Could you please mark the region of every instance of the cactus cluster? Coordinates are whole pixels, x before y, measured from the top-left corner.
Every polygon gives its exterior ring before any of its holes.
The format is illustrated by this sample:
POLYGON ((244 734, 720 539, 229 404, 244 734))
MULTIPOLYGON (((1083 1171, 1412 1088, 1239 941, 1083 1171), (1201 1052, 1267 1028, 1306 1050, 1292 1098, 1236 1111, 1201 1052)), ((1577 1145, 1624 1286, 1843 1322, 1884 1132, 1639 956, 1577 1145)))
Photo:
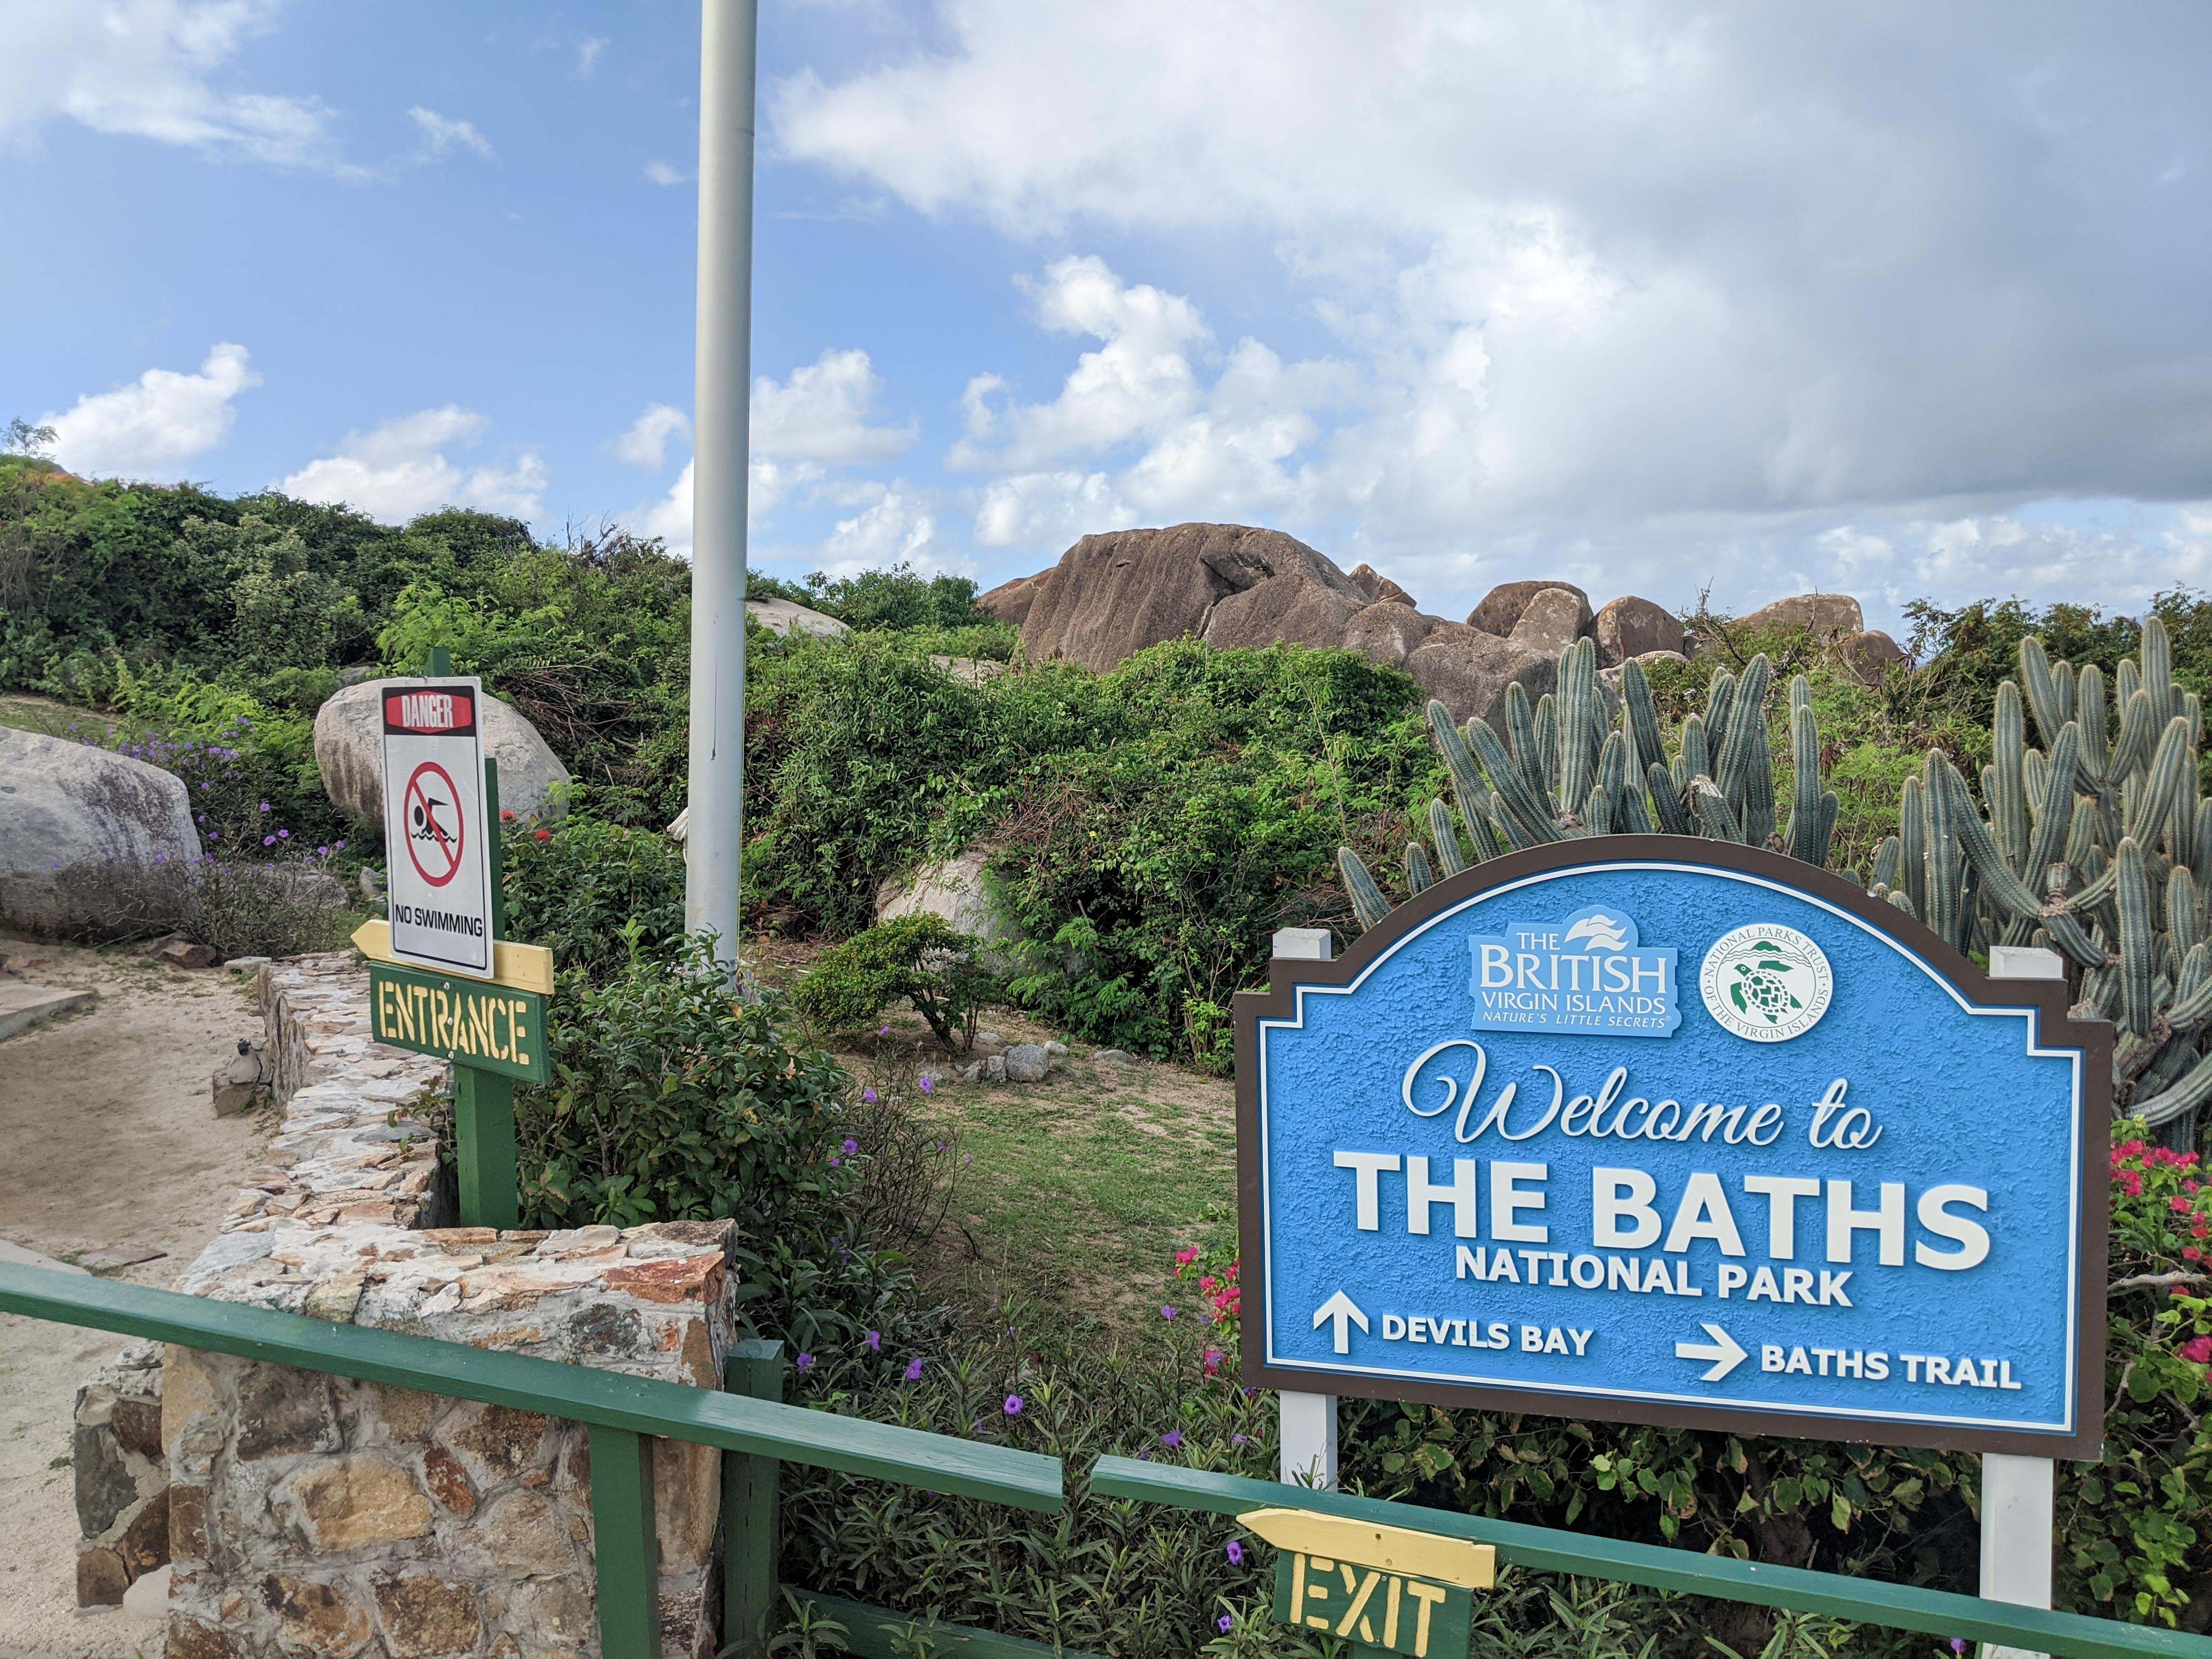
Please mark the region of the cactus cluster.
POLYGON ((2120 1036, 2114 1064, 2118 1106, 2179 1139, 2192 1138, 2197 1109, 2212 1097, 2212 1061, 2202 1048, 2212 1013, 2212 805, 2199 787, 2200 699, 2174 685, 2166 630, 2155 616, 2144 623, 2138 659, 2120 661, 2109 691, 2100 667, 2051 662, 2039 638, 2021 641, 2019 678, 2001 684, 1994 703, 1992 760, 1981 775, 1985 819, 1950 757, 1936 749, 1903 787, 1899 830, 1877 852, 1872 891, 1917 916, 1957 949, 1984 952, 1993 945, 2039 945, 2069 959, 2079 1017, 2114 1020, 2120 1036), (2030 717, 2044 746, 2027 745, 2030 717))
MULTIPOLYGON (((1765 711, 1773 672, 1765 653, 1753 658, 1740 677, 1722 667, 1712 677, 1705 708, 1686 717, 1670 750, 1642 665, 1632 659, 1622 669, 1619 716, 1609 716, 1599 683, 1595 642, 1585 637, 1561 656, 1556 689, 1531 706, 1521 685, 1506 690, 1504 737, 1480 719, 1459 726, 1439 701, 1426 707, 1431 733, 1449 772, 1460 829, 1442 799, 1431 799, 1425 811, 1436 860, 1417 839, 1405 849, 1406 874, 1413 893, 1505 851, 1607 833, 1674 833, 1765 846, 1825 866, 1832 847, 1838 799, 1821 786, 1820 738, 1803 675, 1789 687, 1794 787, 1787 829, 1776 834, 1777 802, 1765 711)), ((1338 862, 1363 930, 1378 924, 1392 908, 1361 859, 1351 848, 1339 848, 1338 862)))

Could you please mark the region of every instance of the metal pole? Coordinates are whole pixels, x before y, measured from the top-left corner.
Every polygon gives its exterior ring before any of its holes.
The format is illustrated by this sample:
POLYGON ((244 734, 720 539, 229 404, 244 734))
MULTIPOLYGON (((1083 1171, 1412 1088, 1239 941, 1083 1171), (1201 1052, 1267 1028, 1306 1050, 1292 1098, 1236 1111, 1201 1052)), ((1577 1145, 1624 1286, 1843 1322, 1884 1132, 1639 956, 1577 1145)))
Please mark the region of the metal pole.
MULTIPOLYGON (((1333 1395, 1285 1390, 1279 1392, 1279 1479, 1283 1483, 1332 1490, 1339 1486, 1338 1400, 1333 1395)), ((1333 937, 1326 928, 1286 928, 1275 931, 1272 942, 1273 957, 1328 960, 1333 957, 1333 937)))
POLYGON ((738 945, 744 720, 744 639, 757 0, 702 0, 694 466, 694 513, 686 902, 686 928, 715 933, 723 959, 735 963, 738 945))
MULTIPOLYGON (((2040 1609, 2051 1607, 2053 1580, 2053 1522, 2055 1464, 2051 1459, 1987 1452, 1982 1455, 1980 1595, 2040 1609)), ((2039 948, 1996 945, 1990 950, 1990 978, 2065 980, 2065 965, 2057 952, 2039 948)), ((2044 1656, 2014 1647, 1984 1644, 1983 1659, 2045 1659, 2044 1656)))

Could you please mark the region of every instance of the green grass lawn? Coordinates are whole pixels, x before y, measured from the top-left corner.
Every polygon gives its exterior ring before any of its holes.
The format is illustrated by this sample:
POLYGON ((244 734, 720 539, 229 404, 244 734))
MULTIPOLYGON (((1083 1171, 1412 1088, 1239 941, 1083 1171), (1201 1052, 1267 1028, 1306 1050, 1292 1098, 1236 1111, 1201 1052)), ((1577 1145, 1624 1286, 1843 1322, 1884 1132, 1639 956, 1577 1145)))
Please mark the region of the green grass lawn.
MULTIPOLYGON (((1037 1084, 964 1083, 957 1073, 973 1057, 945 1055, 913 1015, 891 1015, 890 1033, 864 1050, 839 1055, 862 1083, 898 1092, 931 1135, 943 1135, 950 1148, 941 1167, 952 1186, 943 1220, 914 1249, 926 1274, 948 1291, 980 1303, 1011 1300, 1127 1323, 1157 1319, 1163 1303, 1193 1300, 1193 1291, 1171 1290, 1174 1251, 1185 1245, 1225 1243, 1234 1237, 1235 1138, 1231 1083, 1152 1062, 1133 1066, 1094 1064, 1089 1045, 1076 1045, 1061 1068, 1037 1084), (915 1081, 923 1070, 935 1074, 934 1091, 924 1097, 915 1081)), ((1056 1034, 1012 1010, 991 1008, 983 1024, 1011 1042, 1042 1042, 1056 1034)))

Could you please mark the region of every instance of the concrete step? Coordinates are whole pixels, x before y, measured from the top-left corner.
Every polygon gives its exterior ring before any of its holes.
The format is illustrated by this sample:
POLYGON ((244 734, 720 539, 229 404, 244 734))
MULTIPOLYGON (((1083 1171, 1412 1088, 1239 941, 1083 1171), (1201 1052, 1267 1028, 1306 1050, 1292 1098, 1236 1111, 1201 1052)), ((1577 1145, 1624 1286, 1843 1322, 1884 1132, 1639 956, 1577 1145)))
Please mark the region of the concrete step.
POLYGON ((92 1007, 97 999, 96 992, 65 990, 0 977, 0 1041, 16 1035, 40 1022, 92 1007))

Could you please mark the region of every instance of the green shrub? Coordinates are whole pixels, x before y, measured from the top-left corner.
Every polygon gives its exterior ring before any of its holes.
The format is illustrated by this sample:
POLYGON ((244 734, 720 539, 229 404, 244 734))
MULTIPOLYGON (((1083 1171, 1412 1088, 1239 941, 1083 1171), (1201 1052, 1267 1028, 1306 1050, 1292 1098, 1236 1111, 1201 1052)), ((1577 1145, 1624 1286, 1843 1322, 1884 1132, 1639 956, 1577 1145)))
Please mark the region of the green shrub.
POLYGON ((809 1243, 832 1230, 860 1171, 841 1159, 846 1079, 828 1055, 789 1046, 773 1005, 733 1000, 702 941, 688 939, 659 959, 639 957, 604 983, 565 977, 548 1013, 552 1081, 517 1090, 516 1108, 525 1224, 558 1227, 690 1218, 735 1218, 755 1244, 782 1236, 809 1243))
POLYGON ((685 866, 682 849, 661 834, 617 825, 589 816, 591 793, 580 791, 569 815, 546 825, 528 824, 503 812, 501 875, 507 937, 550 947, 560 968, 575 969, 592 982, 603 982, 627 968, 635 952, 658 957, 684 933, 685 866))
POLYGON ((800 1012, 825 1031, 854 1031, 873 1024, 883 1010, 902 1000, 915 1008, 947 1052, 965 1052, 972 1047, 981 1003, 996 988, 992 975, 981 965, 981 941, 930 914, 885 921, 847 940, 817 957, 793 999, 800 1012))

